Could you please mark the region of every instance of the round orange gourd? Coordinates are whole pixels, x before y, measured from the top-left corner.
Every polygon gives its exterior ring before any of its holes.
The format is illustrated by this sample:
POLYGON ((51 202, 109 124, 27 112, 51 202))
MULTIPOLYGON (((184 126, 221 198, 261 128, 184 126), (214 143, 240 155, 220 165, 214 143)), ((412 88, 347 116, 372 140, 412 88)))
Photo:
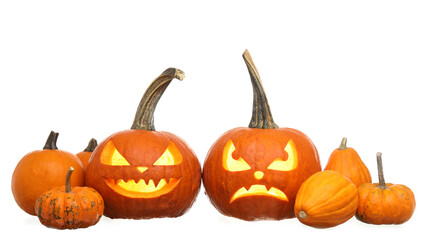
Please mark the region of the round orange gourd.
POLYGON ((249 221, 255 220, 272 219, 278 220, 295 217, 294 211, 295 196, 300 186, 310 175, 321 170, 317 149, 308 136, 298 130, 290 128, 279 128, 273 120, 266 96, 257 70, 248 51, 244 51, 243 57, 249 71, 254 93, 252 118, 249 127, 240 127, 232 129, 223 134, 211 147, 204 163, 203 172, 204 187, 209 198, 218 211, 225 215, 249 221))
POLYGON ((377 153, 377 159, 379 183, 369 184, 364 184, 358 188, 359 202, 356 217, 361 221, 372 224, 401 224, 409 220, 413 214, 416 205, 414 193, 406 185, 385 183, 382 164, 382 157, 381 153, 377 153))
POLYGON ((83 167, 77 156, 69 152, 58 149, 56 145, 58 134, 52 131, 49 136, 43 149, 31 152, 24 156, 17 165, 12 176, 11 187, 14 198, 19 207, 29 214, 36 215, 34 208, 34 205, 37 198, 44 192, 55 187, 63 186, 63 177, 71 166, 75 169, 75 173, 71 179, 71 186, 84 186, 84 174, 83 167))
POLYGON ((343 223, 350 219, 356 212, 358 204, 357 188, 350 180, 339 173, 331 170, 328 170, 316 173, 306 180, 301 186, 297 194, 294 211, 299 221, 311 227, 322 228, 333 227, 343 223))
POLYGON ((87 147, 81 152, 77 153, 76 155, 81 161, 83 165, 83 168, 86 169, 90 158, 94 150, 97 146, 97 142, 96 139, 92 138, 89 142, 87 147))
POLYGON ((368 169, 361 159, 357 152, 352 148, 347 146, 347 138, 344 137, 339 148, 335 149, 330 156, 327 164, 324 170, 333 170, 338 172, 342 174, 348 178, 358 187, 365 183, 371 183, 372 181, 370 173, 368 169))
POLYGON ((180 69, 169 68, 153 81, 144 94, 138 107, 131 129, 118 132, 113 134, 103 141, 94 151, 86 170, 86 185, 94 188, 103 196, 105 203, 105 215, 111 218, 128 218, 139 219, 143 218, 176 217, 183 215, 192 205, 199 191, 201 183, 201 168, 197 157, 185 141, 170 132, 156 131, 154 127, 154 110, 160 98, 172 80, 176 78, 180 80, 184 79, 184 73, 180 69))
POLYGON ((75 170, 71 166, 66 175, 65 186, 52 189, 40 195, 35 204, 35 211, 41 223, 45 226, 60 229, 69 229, 84 228, 97 224, 103 214, 104 206, 103 199, 99 193, 90 187, 75 187, 71 188, 70 181, 71 174, 75 170))

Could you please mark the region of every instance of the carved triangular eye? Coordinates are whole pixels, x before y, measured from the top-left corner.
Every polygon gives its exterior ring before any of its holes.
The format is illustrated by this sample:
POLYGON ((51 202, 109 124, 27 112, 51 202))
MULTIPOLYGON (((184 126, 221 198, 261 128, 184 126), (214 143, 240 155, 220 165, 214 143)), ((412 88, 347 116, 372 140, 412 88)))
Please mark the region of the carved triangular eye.
POLYGON ((283 160, 279 158, 275 159, 268 167, 268 169, 282 171, 289 171, 293 170, 297 167, 298 163, 298 155, 296 150, 295 145, 292 139, 290 139, 284 149, 288 156, 287 160, 283 160))
POLYGON ((164 153, 162 155, 153 165, 161 165, 165 166, 170 165, 177 165, 181 163, 183 159, 181 152, 179 150, 173 142, 171 141, 168 146, 164 153))
POLYGON ((104 148, 101 154, 100 160, 102 164, 104 164, 114 166, 128 166, 130 165, 128 161, 120 154, 112 142, 113 141, 109 141, 104 148))
POLYGON ((235 147, 233 143, 230 138, 226 144, 223 151, 223 166, 225 170, 233 172, 238 171, 243 171, 251 169, 251 168, 240 156, 240 158, 236 160, 232 157, 232 153, 235 151, 235 147))

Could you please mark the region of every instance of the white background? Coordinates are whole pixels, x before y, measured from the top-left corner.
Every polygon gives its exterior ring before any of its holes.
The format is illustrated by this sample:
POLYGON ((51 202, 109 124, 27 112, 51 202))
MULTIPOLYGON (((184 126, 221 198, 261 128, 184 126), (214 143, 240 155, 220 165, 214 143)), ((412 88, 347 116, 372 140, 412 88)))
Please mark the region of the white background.
POLYGON ((46 238, 74 239, 78 237, 112 239, 131 237, 141 239, 257 239, 278 238, 376 239, 423 238, 415 233, 425 227, 427 192, 425 185, 427 119, 426 115, 427 45, 427 3, 423 1, 219 1, 210 4, 199 1, 153 1, 146 3, 139 1, 2 1, 0 5, 1 159, 1 227, 3 236, 46 238), (155 114, 156 129, 170 131, 185 139, 192 146, 202 164, 210 145, 224 132, 235 127, 249 125, 252 105, 252 87, 241 53, 248 48, 261 75, 275 121, 279 126, 296 128, 306 133, 317 146, 323 167, 343 136, 348 137, 348 145, 356 149, 370 170, 374 181, 377 182, 375 154, 382 151, 386 181, 408 185, 416 193, 417 209, 409 222, 398 226, 378 226, 365 224, 353 218, 340 226, 328 229, 316 229, 305 226, 297 220, 247 222, 223 216, 210 204, 202 188, 194 205, 183 217, 173 219, 133 220, 114 220, 104 217, 93 227, 71 231, 62 231, 46 228, 39 223, 37 218, 26 214, 16 204, 10 190, 11 175, 20 158, 32 150, 41 149, 51 129, 59 132, 58 147, 74 153, 82 151, 92 136, 100 141, 113 133, 130 128, 138 104, 147 86, 167 67, 178 67, 186 72, 186 80, 172 82, 160 101, 155 114))

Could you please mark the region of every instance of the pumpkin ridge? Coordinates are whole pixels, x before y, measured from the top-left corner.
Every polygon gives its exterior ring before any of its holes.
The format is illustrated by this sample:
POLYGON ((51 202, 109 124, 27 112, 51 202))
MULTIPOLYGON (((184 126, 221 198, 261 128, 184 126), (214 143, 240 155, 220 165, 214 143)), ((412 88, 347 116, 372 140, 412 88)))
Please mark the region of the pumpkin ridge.
POLYGON ((343 188, 342 188, 330 198, 327 200, 318 204, 309 210, 310 211, 306 213, 308 214, 312 211, 316 212, 315 211, 320 208, 325 208, 325 206, 327 206, 332 202, 336 203, 333 205, 334 209, 340 209, 344 206, 348 206, 348 200, 350 199, 354 199, 355 195, 357 195, 357 191, 353 192, 355 193, 351 195, 348 194, 345 194, 345 192, 349 191, 350 187, 352 190, 353 186, 350 184, 345 184, 347 185, 343 188), (342 205, 337 205, 335 204, 339 202, 342 205), (342 201, 336 201, 337 198, 342 201))

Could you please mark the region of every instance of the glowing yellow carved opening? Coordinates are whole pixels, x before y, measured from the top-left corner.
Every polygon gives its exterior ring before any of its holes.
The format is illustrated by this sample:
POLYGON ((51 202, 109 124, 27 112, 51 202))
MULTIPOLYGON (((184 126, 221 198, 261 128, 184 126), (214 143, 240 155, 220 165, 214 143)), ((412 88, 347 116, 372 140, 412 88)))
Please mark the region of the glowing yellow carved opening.
POLYGON ((164 153, 162 155, 153 165, 177 165, 181 163, 183 159, 181 152, 179 150, 173 142, 171 141, 168 146, 164 153))
POLYGON ((140 171, 142 173, 148 169, 148 167, 136 167, 138 171, 140 171))
POLYGON ((248 190, 244 187, 241 188, 235 192, 235 193, 230 200, 230 204, 231 203, 238 198, 246 197, 251 196, 269 196, 277 198, 284 201, 288 201, 288 199, 286 195, 280 190, 276 188, 272 187, 268 190, 267 189, 265 185, 252 185, 248 190))
POLYGON ((274 170, 285 171, 289 171, 293 170, 297 167, 298 163, 298 156, 295 145, 292 139, 290 139, 287 144, 284 150, 287 152, 288 156, 287 160, 283 160, 279 158, 275 159, 268 167, 268 169, 274 170))
POLYGON ((254 177, 259 180, 263 178, 264 174, 262 171, 257 171, 254 173, 254 177))
POLYGON ((234 172, 237 171, 243 171, 251 169, 251 168, 240 156, 240 158, 236 160, 232 157, 232 153, 235 151, 235 147, 233 143, 230 138, 226 144, 223 151, 223 167, 228 171, 234 172))
POLYGON ((114 166, 128 166, 130 165, 128 161, 120 154, 112 142, 113 141, 109 141, 104 148, 101 154, 101 155, 100 159, 101 163, 114 166))
POLYGON ((160 196, 165 194, 169 192, 176 187, 176 186, 181 180, 177 178, 170 178, 168 183, 167 179, 162 179, 156 183, 151 179, 147 182, 143 179, 139 179, 137 183, 135 180, 130 180, 127 182, 122 179, 115 182, 113 179, 105 179, 106 184, 112 189, 116 192, 124 196, 135 198, 152 198, 160 196))

